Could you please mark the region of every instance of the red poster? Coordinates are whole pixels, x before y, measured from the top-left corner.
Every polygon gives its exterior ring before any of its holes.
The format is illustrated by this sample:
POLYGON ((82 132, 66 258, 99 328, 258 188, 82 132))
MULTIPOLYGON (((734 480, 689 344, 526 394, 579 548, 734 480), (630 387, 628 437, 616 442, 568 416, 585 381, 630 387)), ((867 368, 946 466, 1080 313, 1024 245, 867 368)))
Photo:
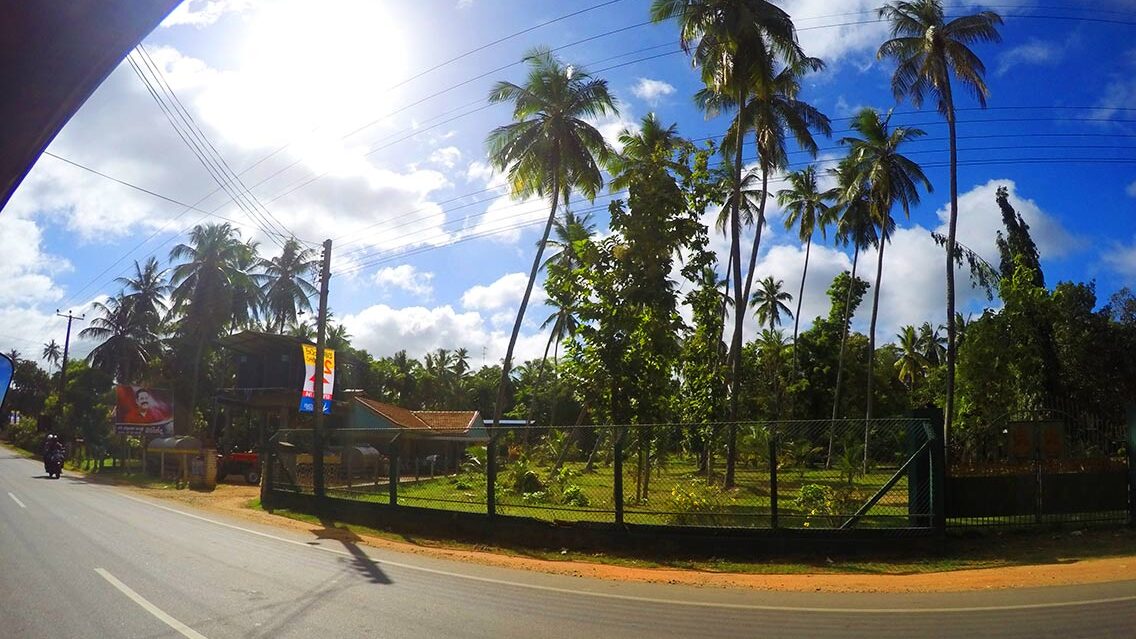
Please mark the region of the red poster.
POLYGON ((166 391, 138 386, 118 385, 116 389, 117 396, 116 413, 116 431, 123 434, 148 435, 159 435, 166 436, 173 435, 173 417, 172 402, 166 391))

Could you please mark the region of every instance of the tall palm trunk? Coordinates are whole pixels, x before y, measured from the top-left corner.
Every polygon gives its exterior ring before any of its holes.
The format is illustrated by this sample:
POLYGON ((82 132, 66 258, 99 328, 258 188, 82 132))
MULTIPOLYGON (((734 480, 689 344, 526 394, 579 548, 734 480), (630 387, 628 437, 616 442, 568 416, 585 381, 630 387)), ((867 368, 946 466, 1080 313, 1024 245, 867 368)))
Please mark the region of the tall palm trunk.
POLYGON ((858 241, 855 246, 851 273, 846 295, 840 349, 838 357, 838 365, 836 382, 834 388, 834 395, 832 413, 830 425, 826 468, 831 468, 831 464, 834 445, 835 425, 838 414, 845 350, 851 314, 850 306, 852 289, 855 286, 859 252, 859 246, 858 241))
POLYGON ((799 373, 799 359, 798 338, 799 324, 806 278, 811 248, 811 234, 806 241, 806 252, 801 283, 797 299, 798 303, 794 320, 793 346, 794 350, 794 377, 799 373))
POLYGON ((494 417, 492 425, 495 432, 499 424, 503 413, 505 397, 513 354, 533 287, 540 267, 544 250, 554 224, 560 195, 559 166, 554 162, 552 180, 550 213, 531 268, 527 284, 511 334, 506 353, 502 366, 502 372, 496 402, 494 408, 494 417))
POLYGON ((744 292, 742 299, 748 301, 751 291, 753 278, 765 221, 765 213, 767 197, 768 177, 768 171, 763 165, 762 170, 762 194, 759 203, 759 208, 757 226, 755 233, 755 239, 752 247, 744 292))
POLYGON ((863 471, 867 474, 868 456, 869 430, 873 414, 873 378, 876 325, 882 276, 882 269, 884 250, 887 240, 887 232, 882 232, 880 240, 878 253, 877 270, 869 332, 868 370, 866 408, 866 414, 864 432, 863 471))
POLYGON ((741 182, 743 150, 743 137, 741 115, 745 110, 745 97, 743 92, 739 92, 737 127, 737 147, 735 151, 735 179, 733 199, 730 216, 731 248, 731 266, 734 283, 735 306, 734 311, 734 329, 729 352, 731 361, 730 400, 729 423, 727 441, 727 461, 724 488, 733 488, 735 484, 735 477, 737 433, 737 422, 739 418, 739 403, 741 368, 742 331, 744 315, 744 304, 740 259, 740 219, 741 182))
POLYGON ((955 113, 949 75, 943 86, 943 99, 945 103, 949 137, 950 209, 948 236, 946 250, 946 278, 947 350, 946 354, 947 366, 946 394, 944 422, 944 445, 949 441, 953 418, 956 357, 956 331, 954 323, 955 305, 954 253, 955 253, 958 212, 957 179, 957 150, 955 113))

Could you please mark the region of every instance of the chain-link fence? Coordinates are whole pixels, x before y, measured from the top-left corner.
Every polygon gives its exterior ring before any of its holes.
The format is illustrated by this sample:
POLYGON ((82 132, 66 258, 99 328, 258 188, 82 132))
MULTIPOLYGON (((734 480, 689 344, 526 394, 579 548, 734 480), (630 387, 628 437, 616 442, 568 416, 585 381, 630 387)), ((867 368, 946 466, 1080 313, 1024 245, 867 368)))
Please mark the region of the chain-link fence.
MULTIPOLYGON (((625 522, 631 524, 753 528, 930 527, 932 514, 928 462, 932 432, 925 420, 899 419, 692 424, 511 428, 492 431, 492 443, 397 429, 333 430, 325 435, 323 462, 324 486, 328 496, 433 509, 489 513, 488 493, 492 489, 494 514, 563 521, 625 522), (488 471, 492 461, 497 466, 495 475, 488 471)), ((271 469, 267 477, 273 490, 311 493, 315 488, 315 444, 311 430, 279 431, 271 446, 271 469)))

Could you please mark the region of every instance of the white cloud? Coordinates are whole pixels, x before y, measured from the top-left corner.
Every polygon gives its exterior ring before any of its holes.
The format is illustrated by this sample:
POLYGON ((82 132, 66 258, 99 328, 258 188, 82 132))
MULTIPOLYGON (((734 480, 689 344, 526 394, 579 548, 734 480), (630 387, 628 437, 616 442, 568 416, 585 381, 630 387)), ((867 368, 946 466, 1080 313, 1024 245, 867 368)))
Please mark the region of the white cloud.
POLYGON ((477 161, 473 161, 468 166, 466 174, 467 181, 478 181, 483 182, 488 186, 504 186, 504 177, 497 174, 491 165, 487 162, 477 161), (499 181, 498 185, 493 183, 499 181))
POLYGON ((848 57, 857 56, 861 64, 870 65, 874 61, 876 48, 889 37, 887 23, 874 21, 876 10, 881 3, 876 0, 787 0, 781 7, 792 16, 797 29, 801 46, 807 55, 821 58, 833 66, 848 57))
POLYGON ((1136 239, 1130 244, 1114 244, 1108 249, 1102 252, 1102 260, 1106 267, 1122 276, 1125 280, 1125 284, 1130 286, 1136 282, 1136 239))
POLYGON ((457 5, 456 5, 458 9, 465 9, 473 5, 476 0, 458 0, 457 5))
MULTIPOLYGON (((959 211, 957 240, 978 253, 991 263, 998 264, 999 254, 995 243, 996 233, 1004 230, 996 197, 997 187, 1004 186, 1009 190, 1009 202, 1030 227, 1030 233, 1044 259, 1062 258, 1084 247, 1084 241, 1071 233, 1053 216, 1043 211, 1035 201, 1021 197, 1017 192, 1015 181, 1007 179, 992 179, 959 195, 959 211)), ((949 217, 949 204, 945 204, 936 212, 941 222, 936 231, 947 234, 949 217)))
POLYGON ((1016 66, 1030 64, 1037 65, 1057 62, 1064 57, 1065 49, 1064 45, 1052 42, 1046 42, 1036 38, 1030 38, 1026 43, 1009 49, 999 57, 999 63, 994 75, 1001 76, 1005 74, 1016 66))
MULTIPOLYGON (((353 337, 353 344, 366 350, 376 357, 390 356, 400 350, 406 350, 411 357, 419 358, 438 348, 454 349, 464 347, 470 349, 471 365, 475 368, 485 364, 499 363, 503 359, 509 338, 508 329, 489 328, 479 312, 457 313, 449 304, 433 308, 417 307, 395 308, 384 305, 375 305, 344 317, 343 323, 353 337)), ((536 333, 530 334, 522 333, 514 350, 514 363, 541 357, 547 337, 536 333)))
MULTIPOLYGON (((519 305, 528 281, 528 273, 512 273, 504 275, 489 285, 478 285, 471 288, 462 295, 461 302, 464 308, 474 310, 484 310, 489 311, 501 309, 516 309, 519 305)), ((542 288, 534 285, 534 290, 530 296, 529 309, 533 308, 543 302, 545 295, 542 288)))
POLYGON ((651 105, 656 105, 660 98, 674 94, 676 90, 674 86, 664 81, 646 78, 639 78, 638 82, 631 89, 633 94, 651 105))
POLYGON ((252 4, 251 0, 185 0, 170 13, 161 24, 162 27, 171 27, 181 25, 188 25, 200 28, 214 23, 227 13, 244 11, 252 4))
POLYGON ((448 169, 452 169, 461 158, 462 154, 458 147, 450 146, 435 150, 429 157, 429 161, 439 164, 448 169))
POLYGON ((1126 193, 1132 197, 1136 197, 1136 181, 1134 181, 1126 187, 1126 193))
POLYGON ((383 288, 398 288, 413 294, 428 297, 433 294, 433 285, 434 273, 418 271, 414 266, 405 264, 394 267, 388 267, 380 269, 375 273, 373 280, 383 288))

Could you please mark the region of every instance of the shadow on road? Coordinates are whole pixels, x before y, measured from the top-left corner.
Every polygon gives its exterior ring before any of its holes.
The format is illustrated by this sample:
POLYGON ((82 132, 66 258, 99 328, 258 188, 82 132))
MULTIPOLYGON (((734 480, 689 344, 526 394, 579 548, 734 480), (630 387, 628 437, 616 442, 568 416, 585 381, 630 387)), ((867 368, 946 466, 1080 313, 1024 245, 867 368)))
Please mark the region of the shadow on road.
POLYGON ((350 564, 355 571, 372 583, 387 585, 393 583, 377 563, 365 554, 358 544, 361 538, 344 526, 338 526, 332 521, 321 517, 320 522, 324 527, 312 531, 318 539, 329 539, 339 541, 352 556, 350 564))

